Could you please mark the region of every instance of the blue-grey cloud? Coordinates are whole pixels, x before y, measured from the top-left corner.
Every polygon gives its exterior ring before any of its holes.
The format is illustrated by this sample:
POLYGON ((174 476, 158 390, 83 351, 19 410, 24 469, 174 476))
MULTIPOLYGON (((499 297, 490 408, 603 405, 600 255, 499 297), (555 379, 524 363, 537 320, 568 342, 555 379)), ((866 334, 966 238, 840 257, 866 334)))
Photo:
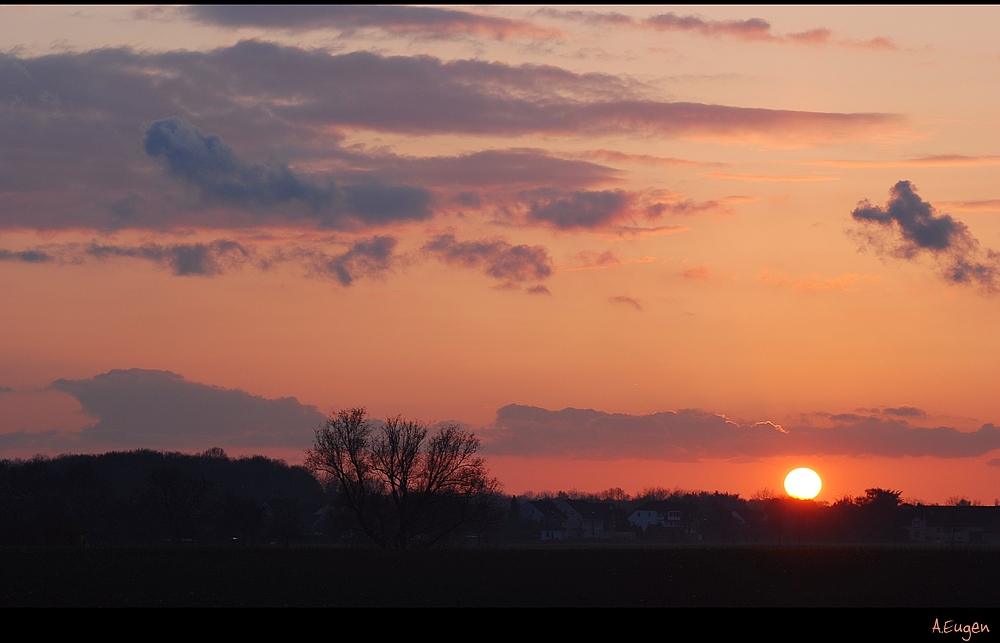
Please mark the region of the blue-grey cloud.
POLYGON ((300 5, 206 5, 184 8, 184 12, 192 19, 205 24, 231 28, 250 27, 287 30, 299 32, 323 29, 346 31, 374 28, 393 34, 410 35, 426 38, 450 38, 460 34, 469 35, 481 35, 498 39, 523 36, 552 36, 554 31, 540 28, 525 21, 485 15, 459 9, 402 6, 300 5))
POLYGON ((371 238, 354 242, 346 252, 334 256, 306 254, 313 260, 313 270, 318 274, 335 278, 344 286, 349 286, 360 277, 379 277, 392 269, 398 260, 394 252, 399 241, 391 235, 379 235, 371 238))
MULTIPOLYGON (((350 286, 360 277, 380 277, 394 268, 401 259, 394 253, 399 240, 390 235, 377 235, 373 237, 349 242, 330 242, 306 245, 292 244, 269 249, 225 239, 196 243, 123 245, 94 241, 87 245, 75 243, 45 245, 44 255, 63 266, 79 265, 89 260, 106 261, 116 259, 134 259, 152 262, 162 268, 169 269, 174 275, 212 277, 248 267, 267 271, 280 264, 290 264, 300 267, 307 276, 335 279, 345 286, 350 286), (331 245, 347 245, 347 251, 335 253, 329 251, 331 245)), ((29 250, 10 254, 43 254, 42 250, 29 250)))
MULTIPOLYGON (((553 270, 551 257, 544 246, 513 245, 502 239, 459 241, 451 234, 442 234, 434 237, 423 245, 423 250, 448 264, 482 269, 485 274, 499 281, 502 287, 513 287, 527 282, 543 280, 551 275, 553 270)), ((541 294, 536 288, 532 293, 541 294)))
MULTIPOLYGON (((85 250, 86 254, 99 259, 118 257, 136 258, 148 260, 170 267, 174 274, 180 276, 198 275, 203 276, 219 275, 231 268, 236 268, 255 261, 257 255, 251 248, 230 240, 217 240, 209 243, 177 244, 170 245, 148 244, 137 246, 123 246, 94 243, 85 250)), ((267 263, 257 259, 258 266, 267 263)))
POLYGON ((38 250, 12 251, 4 249, 0 249, 0 261, 5 261, 29 263, 45 263, 54 261, 54 257, 50 254, 46 252, 38 250))
MULTIPOLYGON (((327 240, 322 243, 301 244, 293 243, 268 248, 265 241, 261 246, 224 239, 196 243, 123 245, 94 241, 89 244, 68 243, 46 245, 44 254, 61 266, 73 266, 92 261, 109 261, 117 259, 132 259, 150 262, 179 276, 213 277, 247 267, 264 271, 280 265, 291 265, 299 268, 305 276, 334 280, 347 288, 362 278, 382 278, 401 264, 414 259, 396 252, 400 241, 392 235, 377 235, 350 241, 327 240), (345 247, 345 251, 331 251, 331 247, 345 247)), ((451 235, 436 235, 422 247, 424 252, 449 264, 464 267, 478 267, 506 287, 544 279, 552 273, 552 259, 543 246, 512 245, 500 239, 460 242, 451 235)), ((536 294, 549 292, 543 285, 536 284, 528 290, 536 294)), ((35 249, 12 254, 39 254, 43 251, 35 249)))
POLYGON ((298 199, 318 210, 333 199, 336 190, 333 186, 321 187, 297 175, 286 165, 278 163, 264 164, 251 164, 244 161, 217 135, 206 135, 190 123, 177 117, 154 121, 147 129, 143 141, 143 147, 150 156, 163 157, 171 174, 187 179, 199 186, 206 195, 242 204, 258 204, 265 207, 298 199))
POLYGON ((855 220, 863 222, 872 222, 887 226, 894 226, 899 230, 905 243, 903 250, 911 255, 923 249, 934 251, 949 249, 967 233, 967 228, 949 215, 935 215, 935 210, 931 204, 922 200, 916 193, 914 186, 908 181, 899 181, 890 190, 890 199, 885 207, 873 206, 869 201, 862 201, 852 212, 852 216, 855 220))
POLYGON ((143 143, 146 152, 151 156, 164 158, 169 172, 197 186, 205 198, 266 211, 278 205, 296 201, 308 207, 307 213, 329 227, 342 227, 353 222, 380 225, 401 221, 423 220, 431 216, 429 191, 412 186, 388 185, 378 182, 350 185, 338 188, 331 179, 323 186, 296 173, 283 163, 252 164, 243 160, 218 136, 205 134, 190 123, 177 117, 154 121, 147 129, 143 143))
POLYGON ((1000 447, 1000 429, 989 423, 974 432, 962 432, 950 427, 916 428, 905 421, 858 415, 833 416, 831 427, 781 426, 767 421, 738 423, 721 415, 698 410, 681 410, 645 415, 611 414, 598 411, 568 408, 557 412, 531 406, 509 405, 499 409, 495 423, 482 431, 489 453, 528 456, 551 456, 590 459, 636 458, 675 461, 694 461, 706 458, 766 457, 779 455, 922 456, 960 458, 981 456, 1000 447))
POLYGON ((908 181, 899 181, 890 190, 890 197, 885 207, 872 205, 868 200, 861 201, 851 213, 853 219, 865 226, 849 232, 861 243, 862 248, 871 248, 884 255, 907 259, 928 255, 934 259, 943 278, 950 283, 979 285, 986 292, 996 292, 1000 283, 1000 254, 990 249, 982 249, 965 224, 947 214, 937 214, 935 208, 917 195, 915 187, 908 181))
MULTIPOLYGON (((301 404, 293 397, 269 399, 239 390, 222 388, 189 381, 170 371, 131 369, 111 371, 88 379, 74 380, 58 379, 49 387, 73 396, 80 404, 84 412, 98 420, 78 434, 63 434, 64 443, 71 448, 98 445, 102 448, 200 448, 206 446, 287 446, 306 447, 310 444, 314 430, 325 418, 315 407, 301 404)), ((49 435, 48 440, 56 439, 57 435, 49 435)), ((27 440, 28 433, 20 439, 27 440)))
POLYGON ((902 407, 888 408, 883 409, 883 413, 901 417, 906 417, 923 418, 927 417, 927 413, 924 411, 918 408, 910 406, 900 406, 902 407))
POLYGON ((16 391, 12 387, 0 385, 0 393, 11 393, 16 391))
POLYGON ((528 202, 528 220, 547 223, 561 229, 595 228, 610 224, 628 213, 630 202, 629 195, 623 190, 587 191, 578 191, 563 193, 550 189, 543 189, 521 195, 528 202))

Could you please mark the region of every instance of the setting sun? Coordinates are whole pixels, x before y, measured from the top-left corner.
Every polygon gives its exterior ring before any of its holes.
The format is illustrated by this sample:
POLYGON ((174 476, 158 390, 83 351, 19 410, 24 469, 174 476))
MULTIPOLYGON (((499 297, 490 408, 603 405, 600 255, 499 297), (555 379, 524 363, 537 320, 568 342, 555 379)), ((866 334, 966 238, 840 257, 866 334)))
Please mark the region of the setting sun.
POLYGON ((816 497, 822 488, 822 482, 820 477, 814 470, 807 468, 798 468, 787 474, 784 483, 784 487, 788 495, 794 498, 801 499, 812 499, 816 497))

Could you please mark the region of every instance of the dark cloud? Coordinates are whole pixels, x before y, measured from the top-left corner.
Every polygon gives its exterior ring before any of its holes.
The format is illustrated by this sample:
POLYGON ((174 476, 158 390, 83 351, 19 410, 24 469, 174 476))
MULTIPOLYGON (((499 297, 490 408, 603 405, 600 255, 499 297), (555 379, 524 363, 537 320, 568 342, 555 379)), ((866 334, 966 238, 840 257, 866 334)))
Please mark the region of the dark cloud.
POLYGON ((334 29, 344 31, 368 28, 376 28, 396 35, 412 35, 427 38, 449 38, 460 34, 479 35, 500 39, 515 37, 551 37, 559 32, 541 28, 525 21, 485 15, 457 9, 403 6, 258 5, 245 6, 226 5, 186 7, 183 11, 194 20, 207 24, 229 28, 250 27, 287 30, 299 32, 321 29, 334 29))
POLYGON ((516 204, 507 208, 506 213, 519 212, 522 216, 516 221, 521 224, 550 226, 563 230, 587 230, 621 228, 628 224, 634 226, 637 221, 657 219, 665 215, 689 217, 710 212, 725 212, 730 210, 729 203, 743 201, 745 197, 733 197, 705 202, 696 202, 666 190, 629 191, 621 190, 560 190, 547 187, 518 192, 516 204))
POLYGON ((987 466, 994 467, 1000 467, 1000 458, 993 458, 986 462, 987 466))
POLYGON ((567 193, 561 193, 551 189, 544 189, 520 195, 528 204, 528 220, 547 223, 561 229, 569 229, 592 228, 605 226, 628 214, 631 200, 625 190, 587 191, 578 191, 567 193))
POLYGON ((934 251, 946 249, 953 245, 958 237, 968 232, 965 226, 948 215, 935 216, 933 206, 920 198, 909 181, 900 181, 890 189, 890 198, 885 208, 871 205, 869 201, 862 201, 851 214, 855 220, 896 226, 906 243, 903 250, 910 256, 923 249, 934 251))
POLYGON ((526 289, 526 292, 530 294, 551 295, 550 291, 545 285, 537 284, 539 285, 532 286, 526 289))
POLYGON ((570 408, 554 411, 529 406, 509 405, 498 410, 496 423, 480 432, 487 442, 487 452, 495 454, 603 459, 634 458, 674 461, 694 461, 706 458, 764 457, 783 455, 864 455, 888 457, 929 456, 944 458, 978 457, 1000 447, 1000 430, 988 423, 975 432, 963 432, 947 427, 927 428, 913 427, 905 421, 855 415, 834 416, 832 426, 820 428, 809 426, 783 427, 770 422, 737 423, 721 415, 695 410, 685 410, 644 415, 615 414, 570 408))
POLYGON ((136 226, 135 225, 141 222, 144 212, 149 207, 149 201, 140 194, 133 192, 125 196, 116 200, 108 206, 108 211, 118 220, 108 227, 112 229, 136 226))
POLYGON ((386 185, 381 183, 347 185, 343 188, 346 215, 366 223, 380 225, 405 221, 417 221, 429 218, 432 214, 430 209, 431 195, 426 189, 409 186, 386 185))
POLYGON ((909 406, 900 406, 902 407, 886 408, 882 411, 887 414, 902 417, 909 417, 922 418, 927 417, 927 413, 918 408, 909 406))
POLYGON ((244 205, 251 204, 265 207, 294 200, 304 202, 317 211, 334 199, 335 187, 321 187, 297 175, 286 165, 274 163, 268 165, 245 163, 218 135, 206 135, 190 123, 175 116, 153 122, 147 129, 142 144, 148 155, 165 158, 170 174, 190 180, 207 196, 244 205))
POLYGON ((344 286, 349 286, 360 276, 378 277, 392 269, 396 262, 396 258, 393 253, 398 242, 396 238, 388 235, 383 235, 355 242, 345 253, 332 257, 326 256, 314 257, 313 267, 316 273, 335 278, 344 286))
POLYGON ((730 200, 743 200, 739 197, 698 202, 691 199, 682 199, 670 202, 657 202, 649 204, 646 209, 647 216, 651 218, 666 214, 689 217, 695 216, 709 212, 722 212, 727 211, 730 200))
POLYGON ((832 31, 824 27, 784 35, 773 32, 771 23, 761 18, 712 20, 695 15, 680 15, 670 12, 639 19, 617 12, 594 12, 574 10, 567 11, 546 9, 539 12, 545 15, 595 24, 619 27, 624 26, 661 31, 675 31, 692 33, 711 38, 727 37, 745 41, 776 43, 791 43, 816 46, 823 45, 835 45, 848 48, 876 50, 899 50, 898 46, 889 38, 878 37, 867 40, 847 39, 835 39, 832 31))
POLYGON ((454 201, 461 205, 473 208, 478 208, 483 204, 482 200, 475 192, 467 191, 463 191, 454 196, 454 201))
POLYGON ((890 190, 890 197, 885 207, 875 206, 865 199, 851 213, 854 220, 868 225, 851 233, 865 248, 869 247, 880 253, 898 258, 913 259, 921 255, 929 255, 935 259, 942 275, 947 281, 958 284, 977 284, 990 293, 997 291, 1000 274, 1000 254, 988 249, 983 251, 964 223, 946 214, 938 215, 932 205, 919 197, 914 186, 908 181, 899 181, 890 190))
POLYGON ((0 261, 8 261, 28 263, 44 263, 54 261, 54 257, 46 252, 38 250, 14 251, 0 249, 0 261))
MULTIPOLYGON (((197 243, 124 245, 93 241, 88 245, 71 243, 46 246, 46 251, 32 250, 18 252, 2 251, 14 255, 44 254, 61 265, 77 265, 89 260, 136 259, 151 262, 179 276, 216 276, 246 267, 267 270, 282 264, 298 265, 309 276, 335 280, 344 286, 351 286, 360 278, 381 278, 408 259, 396 252, 399 242, 393 235, 377 235, 348 242, 327 240, 324 244, 289 244, 283 247, 262 248, 226 239, 197 243), (348 246, 343 252, 329 252, 331 246, 348 246)), ((502 239, 459 241, 451 234, 434 236, 421 247, 423 251, 450 265, 468 268, 479 268, 506 288, 546 279, 553 271, 551 258, 545 246, 513 245, 502 239)), ((527 289, 531 294, 549 294, 548 289, 536 282, 527 289)))
POLYGON ((205 134, 188 122, 176 117, 153 122, 146 131, 143 145, 148 155, 165 158, 170 173, 195 184, 205 198, 257 209, 268 209, 280 204, 297 201, 308 206, 310 213, 327 227, 342 227, 344 217, 367 224, 382 225, 399 221, 423 220, 430 216, 430 194, 426 189, 377 183, 348 185, 338 190, 331 180, 324 186, 296 174, 286 165, 275 162, 268 164, 251 164, 244 161, 217 136, 205 134))
POLYGON ((309 446, 314 430, 325 418, 314 406, 302 405, 293 397, 269 399, 244 392, 187 381, 180 375, 167 371, 132 369, 112 371, 84 380, 56 380, 51 385, 52 389, 64 392, 76 398, 85 413, 98 419, 79 434, 65 436, 81 445, 99 445, 103 448, 199 448, 203 446, 309 446))
POLYGON ((208 243, 165 245, 149 244, 138 246, 118 246, 93 244, 85 250, 85 254, 101 259, 120 257, 145 259, 171 268, 174 274, 181 276, 188 275, 214 276, 249 264, 259 269, 266 269, 279 262, 294 261, 302 264, 314 275, 334 278, 346 287, 361 277, 378 277, 392 269, 397 261, 393 251, 398 243, 395 237, 387 234, 352 242, 346 252, 332 256, 314 249, 296 248, 284 253, 263 255, 252 248, 233 241, 219 240, 208 243))
POLYGON ((209 276, 221 274, 231 268, 237 268, 252 262, 261 267, 265 263, 256 258, 256 254, 252 249, 234 241, 224 240, 217 240, 209 243, 179 244, 170 245, 148 244, 137 246, 124 246, 100 244, 94 243, 85 250, 86 254, 99 259, 118 257, 137 258, 155 262, 165 266, 169 266, 175 275, 182 276, 194 275, 209 276))
POLYGON ((268 270, 279 264, 289 263, 297 265, 310 276, 335 279, 347 287, 360 277, 379 277, 392 269, 400 260, 394 253, 398 240, 390 235, 377 235, 370 238, 347 242, 326 241, 322 244, 301 245, 294 243, 279 247, 263 248, 225 239, 199 243, 124 245, 93 241, 88 245, 70 243, 45 246, 46 251, 32 250, 12 254, 44 254, 61 265, 78 265, 88 260, 137 259, 152 262, 178 276, 218 276, 230 271, 250 267, 260 270, 268 270), (349 246, 345 252, 333 255, 327 250, 332 245, 349 246))
POLYGON ((753 18, 741 20, 707 20, 695 15, 680 16, 670 12, 665 14, 654 15, 641 21, 641 25, 658 30, 690 31, 709 36, 731 36, 746 40, 773 40, 778 38, 771 32, 771 23, 759 18, 753 18))
POLYGON ((708 20, 696 15, 678 15, 672 12, 638 19, 619 12, 609 12, 551 9, 542 9, 539 13, 547 16, 595 24, 620 27, 627 26, 652 29, 658 31, 672 31, 693 32, 706 36, 729 36, 745 40, 756 40, 777 41, 781 39, 773 33, 769 22, 760 18, 754 18, 739 20, 708 20))
POLYGON ((481 268, 485 274, 497 280, 505 287, 512 287, 526 282, 543 280, 552 274, 552 260, 545 246, 513 245, 502 239, 467 241, 458 241, 453 234, 442 234, 434 237, 423 245, 423 250, 437 257, 448 264, 471 268, 481 268))
POLYGON ((12 387, 0 385, 0 393, 8 393, 17 392, 12 387))

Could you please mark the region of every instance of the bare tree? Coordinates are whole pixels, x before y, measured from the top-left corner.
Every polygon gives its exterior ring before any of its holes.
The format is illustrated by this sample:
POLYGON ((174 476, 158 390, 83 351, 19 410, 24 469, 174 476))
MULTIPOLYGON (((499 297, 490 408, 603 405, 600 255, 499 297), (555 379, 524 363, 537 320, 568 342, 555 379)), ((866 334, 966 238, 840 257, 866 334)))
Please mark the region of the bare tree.
POLYGON ((379 547, 432 546, 463 527, 481 525, 499 517, 504 507, 498 504, 500 485, 487 471, 483 458, 476 456, 482 445, 474 434, 454 424, 443 425, 432 436, 426 425, 396 416, 378 425, 369 420, 365 408, 353 408, 331 415, 317 431, 313 447, 307 451, 306 466, 335 488, 355 526, 379 547))

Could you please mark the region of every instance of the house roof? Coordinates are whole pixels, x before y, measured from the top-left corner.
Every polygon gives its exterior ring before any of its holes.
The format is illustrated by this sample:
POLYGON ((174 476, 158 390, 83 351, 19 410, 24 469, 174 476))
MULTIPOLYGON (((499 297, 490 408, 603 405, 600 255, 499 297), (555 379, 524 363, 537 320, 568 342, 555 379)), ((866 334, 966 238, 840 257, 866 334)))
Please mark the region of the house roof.
POLYGON ((565 502, 580 514, 583 518, 600 520, 604 520, 612 518, 614 513, 614 506, 610 503, 599 503, 582 500, 566 500, 565 502))
POLYGON ((684 514, 694 509, 692 504, 687 502, 667 500, 655 500, 645 502, 634 509, 633 513, 637 511, 655 511, 665 515, 668 511, 680 511, 684 514))

